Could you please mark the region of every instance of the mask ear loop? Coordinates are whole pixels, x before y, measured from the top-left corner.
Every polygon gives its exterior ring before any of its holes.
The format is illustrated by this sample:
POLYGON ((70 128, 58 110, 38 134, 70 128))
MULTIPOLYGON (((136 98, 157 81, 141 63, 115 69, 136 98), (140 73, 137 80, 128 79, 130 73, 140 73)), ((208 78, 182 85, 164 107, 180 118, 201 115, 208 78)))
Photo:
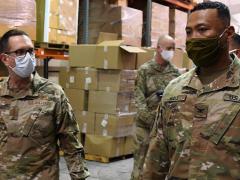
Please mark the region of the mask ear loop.
POLYGON ((219 39, 221 39, 224 34, 228 29, 228 28, 229 27, 225 28, 225 30, 220 34, 219 39))
POLYGON ((228 52, 230 53, 230 54, 235 52, 239 49, 234 49, 228 52))

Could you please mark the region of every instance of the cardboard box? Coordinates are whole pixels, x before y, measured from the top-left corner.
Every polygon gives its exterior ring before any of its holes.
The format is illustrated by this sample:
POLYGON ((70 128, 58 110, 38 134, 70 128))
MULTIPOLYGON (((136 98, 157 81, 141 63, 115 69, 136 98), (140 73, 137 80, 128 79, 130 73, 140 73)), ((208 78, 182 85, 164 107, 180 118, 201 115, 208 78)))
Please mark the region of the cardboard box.
POLYGON ((49 30, 48 37, 48 42, 57 43, 57 29, 51 28, 47 29, 49 30))
POLYGON ((49 27, 52 28, 58 29, 59 27, 59 16, 57 15, 50 14, 49 19, 49 27))
POLYGON ((185 29, 188 17, 188 14, 187 13, 176 9, 175 12, 175 37, 176 47, 185 48, 186 44, 185 46, 186 40, 186 33, 185 29))
MULTIPOLYGON (((140 47, 141 46, 142 34, 143 16, 143 12, 134 8, 117 6, 110 6, 110 8, 106 7, 105 10, 104 14, 102 15, 103 19, 104 22, 102 26, 100 27, 102 32, 106 32, 117 33, 120 39, 124 40, 124 44, 134 46, 140 47)), ((91 22, 91 17, 90 19, 90 24, 91 22)))
POLYGON ((152 6, 151 27, 151 47, 157 48, 157 43, 159 36, 163 35, 164 34, 169 34, 169 7, 158 3, 152 2, 152 6))
POLYGON ((127 92, 116 92, 98 91, 89 91, 89 102, 88 107, 89 111, 99 113, 113 114, 117 114, 120 112, 129 112, 129 110, 130 94, 127 92))
POLYGON ((49 0, 51 1, 45 0, 36 0, 37 6, 37 22, 38 20, 37 27, 37 41, 44 42, 58 43, 75 44, 77 43, 77 38, 78 16, 78 11, 79 7, 78 4, 78 0, 49 0), (54 30, 51 29, 56 29, 54 30))
MULTIPOLYGON (((112 33, 100 32, 98 37, 97 44, 98 44, 104 41, 118 40, 118 34, 114 33, 112 33)), ((95 24, 91 25, 94 26, 94 25, 95 24)))
POLYGON ((71 45, 69 48, 69 56, 70 66, 73 67, 95 67, 95 61, 96 61, 95 57, 96 49, 96 45, 71 45))
MULTIPOLYGON (((114 5, 109 5, 109 2, 104 0, 105 1, 95 0, 91 0, 91 2, 89 5, 89 43, 96 44, 100 32, 116 33, 118 35, 118 39, 124 39, 124 44, 141 47, 142 34, 143 12, 139 10, 127 7, 122 7, 114 5)), ((82 28, 79 28, 79 37, 81 41, 83 38, 82 34, 83 34, 82 28)), ((120 5, 119 1, 120 0, 116 1, 112 3, 120 5)), ((84 17, 80 17, 80 21, 81 23, 84 17)), ((79 7, 83 6, 83 2, 79 2, 82 3, 79 7)), ((123 3, 120 4, 123 5, 123 3)))
POLYGON ((87 109, 88 96, 88 92, 83 90, 75 89, 69 89, 68 88, 64 89, 64 90, 67 96, 74 111, 86 111, 87 109))
POLYGON ((32 0, 10 0, 6 1, 1 1, 0 10, 0 37, 5 33, 10 30, 13 29, 19 29, 25 31, 30 36, 31 40, 36 40, 36 2, 32 0))
POLYGON ((96 54, 96 68, 105 69, 135 69, 136 61, 136 54, 142 52, 146 52, 141 49, 137 47, 133 47, 129 46, 121 45, 123 41, 121 40, 118 40, 114 41, 105 41, 97 45, 96 54))
POLYGON ((79 0, 60 0, 60 5, 59 9, 60 19, 65 22, 61 24, 60 22, 60 29, 70 30, 71 28, 76 29, 77 23, 76 25, 78 18, 78 11, 79 3, 78 5, 79 0), (72 21, 72 25, 71 23, 72 21))
POLYGON ((124 155, 133 154, 134 148, 134 140, 133 136, 127 136, 125 140, 124 153, 124 155))
POLYGON ((130 135, 132 135, 134 126, 134 121, 135 113, 128 113, 116 115, 102 114, 98 114, 97 112, 96 116, 95 129, 95 135, 109 136, 118 137, 122 137, 130 135))
POLYGON ((60 3, 59 5, 60 1, 59 3, 60 0, 50 0, 50 12, 55 15, 58 15, 59 13, 59 9, 60 5, 59 7, 60 3))
POLYGON ((60 71, 60 83, 63 87, 68 88, 78 89, 91 90, 96 90, 97 88, 97 71, 96 69, 85 67, 87 68, 71 68, 69 69, 67 68, 60 71))
POLYGON ((135 85, 135 81, 137 72, 134 70, 98 70, 98 90, 109 91, 116 92, 120 91, 123 92, 134 91, 135 85))
POLYGON ((137 112, 137 109, 135 99, 133 99, 131 98, 129 107, 129 111, 132 112, 137 112))
POLYGON ((75 111, 74 113, 76 117, 80 130, 81 133, 94 134, 95 122, 95 113, 94 113, 87 111, 75 111))
POLYGON ((125 138, 123 137, 119 138, 115 138, 110 136, 102 136, 92 135, 86 134, 85 148, 85 152, 92 155, 96 155, 108 157, 117 157, 123 155, 124 155, 125 138))
POLYGON ((154 58, 154 54, 156 50, 153 48, 144 48, 142 49, 146 52, 144 53, 138 53, 137 56, 137 62, 136 69, 138 69, 141 65, 150 60, 154 58))
POLYGON ((108 0, 109 4, 113 4, 119 6, 127 7, 128 5, 128 0, 108 0))

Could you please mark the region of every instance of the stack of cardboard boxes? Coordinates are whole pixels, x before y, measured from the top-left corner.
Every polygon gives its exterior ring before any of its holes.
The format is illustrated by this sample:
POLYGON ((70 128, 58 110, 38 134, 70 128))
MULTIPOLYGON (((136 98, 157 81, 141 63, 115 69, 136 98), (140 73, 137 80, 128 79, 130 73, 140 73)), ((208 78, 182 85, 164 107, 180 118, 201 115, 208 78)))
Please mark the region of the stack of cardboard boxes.
MULTIPOLYGON (((88 41, 91 45, 96 43, 100 32, 104 32, 115 33, 118 35, 118 38, 124 40, 124 44, 135 46, 141 46, 142 36, 143 14, 143 12, 139 10, 131 8, 124 6, 127 5, 127 1, 112 0, 106 1, 92 0, 90 4, 89 11, 89 37, 88 41)), ((79 36, 81 40, 83 36, 82 28, 79 28, 79 36)), ((83 17, 80 17, 80 22, 82 22, 83 17)))
POLYGON ((15 28, 20 29, 28 33, 32 40, 36 40, 36 5, 35 0, 10 0, 6 1, 2 0, 0 2, 0 36, 1 36, 7 31, 15 28))
POLYGON ((63 43, 65 43, 72 44, 77 42, 77 37, 78 17, 78 0, 51 0, 49 18, 49 37, 48 42, 63 43))
POLYGON ((40 41, 46 42, 57 43, 76 44, 77 42, 78 15, 79 1, 77 0, 37 0, 38 15, 37 18, 38 23, 37 24, 37 29, 38 33, 37 40, 40 41))
POLYGON ((161 4, 152 2, 152 6, 151 27, 151 46, 156 48, 157 46, 157 42, 160 35, 168 34, 169 30, 169 7, 162 5, 161 4))
POLYGON ((96 45, 76 45, 70 46, 70 67, 60 72, 60 84, 63 86, 73 108, 82 133, 86 133, 85 145, 85 149, 88 154, 104 156, 110 158, 133 153, 132 152, 132 135, 134 127, 134 117, 136 113, 134 102, 133 94, 136 76, 137 53, 146 52, 137 47, 122 45, 123 41, 117 40, 115 41, 105 41, 96 45))

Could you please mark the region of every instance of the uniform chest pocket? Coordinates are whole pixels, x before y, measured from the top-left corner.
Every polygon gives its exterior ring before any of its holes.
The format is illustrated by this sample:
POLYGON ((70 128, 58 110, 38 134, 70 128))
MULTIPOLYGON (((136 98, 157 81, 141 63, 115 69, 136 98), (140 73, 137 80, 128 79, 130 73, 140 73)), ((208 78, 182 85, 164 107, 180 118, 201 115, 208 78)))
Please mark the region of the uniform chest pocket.
POLYGON ((38 142, 38 144, 43 144, 47 142, 47 141, 51 141, 54 137, 55 136, 50 136, 54 131, 53 112, 53 105, 46 105, 43 103, 42 102, 42 106, 33 108, 26 117, 24 125, 22 131, 23 136, 31 138, 34 141, 38 142))
POLYGON ((168 99, 164 101, 164 106, 166 107, 166 111, 164 112, 166 112, 165 116, 167 120, 171 125, 172 121, 174 121, 174 118, 177 112, 178 114, 180 105, 186 101, 187 95, 177 95, 179 96, 175 96, 171 97, 168 99))
POLYGON ((240 145, 240 98, 237 96, 230 94, 224 94, 223 100, 228 103, 230 104, 224 113, 224 116, 218 121, 212 124, 205 127, 201 134, 204 138, 208 139, 213 143, 217 145, 221 143, 231 146, 240 145))
POLYGON ((182 123, 178 116, 180 110, 179 108, 183 102, 184 103, 186 101, 187 95, 178 95, 180 96, 175 96, 168 99, 164 101, 164 108, 165 106, 164 116, 166 119, 166 121, 165 128, 169 143, 170 142, 171 142, 173 147, 177 145, 177 143, 183 142, 185 140, 184 137, 184 133, 182 123))

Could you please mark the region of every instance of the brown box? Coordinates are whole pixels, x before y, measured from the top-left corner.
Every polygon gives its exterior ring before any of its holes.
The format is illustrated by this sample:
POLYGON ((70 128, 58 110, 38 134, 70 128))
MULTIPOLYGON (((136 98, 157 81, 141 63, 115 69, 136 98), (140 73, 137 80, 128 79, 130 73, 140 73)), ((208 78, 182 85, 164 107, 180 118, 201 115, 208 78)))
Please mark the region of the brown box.
POLYGON ((127 7, 128 5, 128 0, 108 0, 109 4, 113 4, 114 5, 127 7))
POLYGON ((98 91, 89 91, 89 102, 88 107, 89 111, 98 113, 117 114, 120 112, 129 112, 130 94, 131 93, 125 92, 116 92, 98 91))
POLYGON ((137 47, 126 46, 120 44, 124 41, 118 40, 114 41, 105 41, 97 45, 96 52, 96 63, 95 67, 97 68, 104 69, 135 69, 136 61, 136 54, 142 52, 146 52, 141 49, 137 47))
POLYGON ((134 91, 135 85, 136 74, 136 70, 98 70, 98 90, 110 91, 115 92, 121 91, 122 92, 134 91))
POLYGON ((95 67, 95 63, 96 59, 95 57, 96 49, 96 45, 71 45, 69 49, 69 56, 70 66, 73 67, 95 67))
POLYGON ((58 29, 59 27, 59 16, 57 15, 50 14, 49 19, 49 27, 52 28, 58 29))
POLYGON ((96 69, 85 67, 87 68, 75 68, 65 69, 60 71, 60 83, 63 87, 68 88, 78 89, 91 90, 96 90, 97 88, 97 71, 96 69))
POLYGON ((125 142, 125 138, 123 137, 119 138, 115 138, 110 136, 102 136, 92 135, 86 134, 85 149, 85 150, 87 154, 103 156, 108 157, 117 157, 123 155, 124 155, 125 142))
POLYGON ((124 153, 124 155, 133 154, 134 148, 134 141, 133 136, 127 136, 125 140, 124 153))
MULTIPOLYGON (((102 43, 100 42, 107 41, 118 40, 118 34, 114 33, 112 33, 100 32, 98 37, 97 44, 102 43)), ((94 25, 95 24, 91 25, 94 26, 94 25)))
POLYGON ((134 96, 132 95, 130 99, 129 111, 132 112, 137 112, 136 104, 134 96))
POLYGON ((109 136, 118 137, 123 137, 125 136, 132 135, 134 126, 134 119, 135 113, 126 113, 117 115, 103 114, 96 114, 95 131, 95 135, 109 136))
POLYGON ((160 35, 169 34, 169 7, 167 6, 162 5, 158 3, 154 3, 153 1, 152 5, 152 9, 151 32, 151 46, 155 48, 157 47, 157 42, 160 35))
POLYGON ((142 49, 146 52, 144 53, 138 53, 137 56, 137 64, 136 69, 138 69, 141 65, 150 60, 154 58, 155 49, 151 48, 144 48, 142 49))
POLYGON ((124 44, 133 46, 137 46, 139 47, 141 46, 142 34, 143 16, 143 12, 139 10, 127 7, 123 7, 120 6, 116 7, 105 8, 105 12, 103 15, 103 17, 105 21, 101 29, 102 32, 106 32, 117 33, 120 39, 124 40, 124 44))
POLYGON ((51 13, 55 15, 59 14, 59 10, 60 4, 59 6, 60 1, 59 3, 60 0, 50 0, 50 13, 51 13))
MULTIPOLYGON (((97 42, 100 31, 101 32, 115 33, 118 35, 118 39, 123 39, 125 44, 133 46, 137 46, 140 47, 141 45, 142 36, 143 12, 139 10, 127 7, 114 6, 110 6, 108 1, 91 0, 89 11, 89 43, 94 44, 97 42)), ((82 27, 79 32, 79 39, 83 39, 82 33, 82 27)), ((80 17, 80 22, 82 22, 83 17, 80 17)))
POLYGON ((69 32, 71 31, 57 29, 55 28, 48 28, 48 42, 55 43, 62 43, 71 45, 75 45, 77 40, 76 34, 75 36, 74 33, 69 32))
POLYGON ((95 113, 90 112, 86 111, 75 111, 74 113, 76 117, 80 130, 81 133, 94 134, 95 122, 95 113))
POLYGON ((175 10, 175 37, 176 47, 181 48, 185 48, 186 37, 186 33, 185 29, 187 21, 188 16, 187 13, 179 10, 175 10))
POLYGON ((36 2, 33 0, 9 0, 7 1, 1 1, 0 10, 0 37, 5 33, 11 29, 19 29, 25 31, 30 36, 31 40, 36 40, 36 2))
POLYGON ((87 91, 76 89, 69 89, 68 88, 64 89, 64 90, 67 96, 74 111, 86 111, 87 109, 88 95, 87 91))

